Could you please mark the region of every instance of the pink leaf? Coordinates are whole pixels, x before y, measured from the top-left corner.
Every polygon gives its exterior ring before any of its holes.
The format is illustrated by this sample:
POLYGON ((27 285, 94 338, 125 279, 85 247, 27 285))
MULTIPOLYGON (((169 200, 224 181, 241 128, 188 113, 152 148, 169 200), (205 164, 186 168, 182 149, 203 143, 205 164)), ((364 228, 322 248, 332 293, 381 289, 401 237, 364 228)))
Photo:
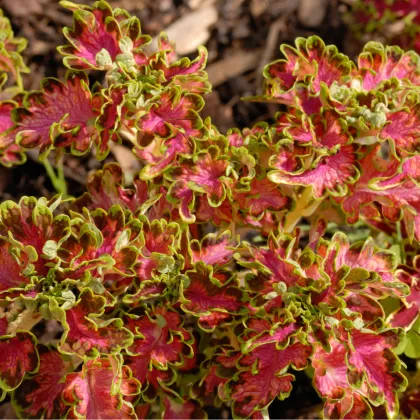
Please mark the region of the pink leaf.
POLYGON ((408 79, 415 85, 419 83, 420 79, 416 58, 412 52, 405 52, 398 47, 394 46, 390 47, 385 47, 381 44, 375 42, 371 42, 364 47, 363 51, 359 56, 358 61, 359 73, 362 79, 362 85, 365 90, 370 90, 376 88, 378 84, 393 77, 400 79, 408 79))
POLYGON ((286 208, 290 203, 290 199, 280 192, 277 185, 272 182, 268 179, 259 180, 254 178, 251 183, 249 191, 242 193, 236 194, 235 197, 238 201, 241 211, 248 212, 253 216, 259 216, 267 211, 278 211, 286 208))
POLYGON ((197 262, 194 270, 190 270, 186 272, 186 276, 181 284, 180 295, 181 293, 182 308, 196 316, 210 315, 213 311, 220 312, 224 312, 233 313, 238 311, 241 307, 242 291, 232 283, 225 283, 214 276, 212 267, 208 266, 201 262, 197 262))
POLYGON ((117 358, 102 358, 85 362, 81 372, 67 374, 63 396, 64 401, 71 406, 68 414, 73 418, 77 418, 82 417, 92 419, 118 419, 135 418, 134 409, 130 402, 131 396, 136 395, 139 391, 140 385, 137 380, 132 378, 130 370, 125 366, 120 367, 117 358))
POLYGON ((22 287, 30 282, 30 278, 22 274, 22 270, 27 266, 31 259, 24 249, 20 249, 12 245, 3 239, 0 239, 0 296, 4 297, 8 289, 22 287))
POLYGON ((70 75, 65 84, 55 79, 44 79, 41 91, 29 94, 25 103, 25 108, 17 108, 15 116, 18 132, 17 136, 19 144, 25 148, 39 147, 41 153, 46 154, 53 146, 60 147, 72 146, 73 151, 80 154, 86 152, 97 136, 97 131, 94 124, 98 114, 95 110, 95 103, 85 79, 79 75, 70 75))
POLYGON ((70 67, 77 70, 87 68, 104 69, 96 60, 97 54, 102 50, 106 50, 113 62, 116 57, 121 51, 118 42, 121 37, 121 33, 118 23, 113 17, 112 9, 104 2, 97 2, 93 8, 85 6, 78 6, 74 13, 74 24, 73 29, 68 28, 64 28, 63 32, 70 44, 62 47, 58 50, 66 57, 65 63, 70 67))
POLYGON ((399 372, 399 360, 391 350, 397 343, 395 335, 392 331, 379 335, 366 333, 362 333, 356 330, 352 334, 351 340, 352 346, 349 353, 348 361, 351 371, 351 375, 352 381, 357 381, 365 380, 369 387, 368 393, 369 397, 372 401, 385 402, 390 415, 398 414, 398 392, 402 390, 406 387, 407 381, 403 375, 399 372))
POLYGON ((308 169, 295 174, 289 173, 282 171, 272 171, 269 175, 270 180, 278 184, 312 186, 315 198, 320 198, 328 193, 338 196, 344 196, 347 192, 348 184, 353 184, 358 177, 358 171, 356 168, 356 155, 352 146, 342 146, 338 152, 331 156, 321 156, 313 162, 314 169, 308 169))
POLYGON ((228 160, 218 156, 218 150, 212 147, 207 153, 199 155, 195 162, 189 162, 184 164, 182 168, 182 174, 177 178, 187 183, 190 189, 197 192, 206 193, 210 204, 215 207, 219 206, 226 196, 226 189, 230 181, 226 176, 226 172, 228 165, 228 160))
POLYGON ((65 388, 65 384, 62 380, 67 372, 71 369, 71 364, 64 361, 61 355, 56 351, 50 350, 45 347, 41 347, 39 352, 40 356, 40 365, 36 376, 30 379, 24 380, 21 386, 14 392, 14 398, 22 417, 31 418, 61 418, 65 413, 67 409, 61 399, 61 395, 65 388))
POLYGON ((200 413, 200 411, 196 404, 191 400, 185 401, 181 404, 165 396, 163 401, 164 407, 163 419, 169 419, 167 420, 178 419, 193 419, 204 418, 203 413, 200 413))
POLYGON ((36 348, 36 338, 31 332, 19 332, 14 336, 4 335, 0 337, 0 388, 6 391, 10 391, 16 389, 21 383, 26 373, 33 373, 38 369, 39 357, 36 348))
POLYGON ((130 355, 126 358, 128 364, 131 368, 135 377, 142 383, 149 382, 156 388, 158 384, 157 379, 166 380, 171 377, 171 371, 167 369, 172 365, 177 367, 183 363, 184 342, 190 342, 192 338, 189 332, 182 327, 180 316, 175 312, 160 308, 156 308, 150 315, 144 315, 137 319, 127 319, 127 326, 135 335, 135 340, 128 350, 130 355))
POLYGON ((244 356, 240 361, 241 366, 244 366, 244 370, 241 370, 238 376, 233 379, 226 385, 230 390, 230 396, 233 400, 233 404, 232 409, 234 414, 239 417, 247 417, 269 405, 273 399, 277 397, 283 399, 288 396, 292 388, 291 383, 294 379, 293 375, 284 373, 284 369, 291 364, 298 369, 304 368, 312 351, 311 347, 296 343, 282 350, 277 350, 274 343, 260 346, 253 350, 251 354, 244 356))
POLYGON ((127 329, 123 328, 123 323, 121 319, 113 319, 101 322, 95 320, 103 313, 106 300, 101 296, 95 296, 90 289, 86 289, 75 306, 65 312, 65 320, 62 321, 65 331, 61 339, 59 350, 70 354, 74 353, 86 357, 95 357, 100 353, 108 354, 121 352, 120 350, 131 345, 132 341, 132 335, 127 329))

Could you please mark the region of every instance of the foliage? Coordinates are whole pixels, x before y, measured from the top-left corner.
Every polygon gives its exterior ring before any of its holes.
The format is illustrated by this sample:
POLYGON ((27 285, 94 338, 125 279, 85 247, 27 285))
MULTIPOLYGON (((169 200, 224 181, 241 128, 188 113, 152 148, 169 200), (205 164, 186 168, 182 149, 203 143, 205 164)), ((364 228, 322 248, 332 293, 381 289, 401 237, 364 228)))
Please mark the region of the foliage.
POLYGON ((24 162, 26 149, 38 148, 42 160, 52 152, 58 160, 64 153, 83 154, 92 151, 103 160, 117 141, 130 144, 143 167, 130 183, 119 165, 110 162, 90 176, 83 197, 23 198, 17 203, 7 200, 0 205, 0 398, 10 397, 21 418, 204 418, 207 406, 230 406, 234 418, 264 418, 272 401, 289 397, 297 369, 312 374, 314 387, 325 402, 323 411, 326 418, 370 418, 382 407, 389 417, 417 415, 419 408, 412 399, 399 410, 399 403, 417 391, 408 384, 399 354, 419 358, 420 266, 418 255, 420 236, 420 99, 420 59, 415 53, 368 42, 355 63, 317 37, 296 39, 296 47, 282 46, 283 58, 266 66, 264 93, 249 100, 279 103, 283 107, 272 123, 260 122, 253 127, 221 134, 208 118, 201 117, 205 94, 211 90, 205 70, 206 50, 201 48, 196 59, 177 58, 172 44, 161 34, 156 52, 151 52, 149 36, 141 34, 139 19, 100 0, 91 7, 62 2, 74 15, 74 26, 63 30, 69 44, 58 48, 69 70, 65 80, 45 79, 38 92, 22 91, 19 74, 26 70, 19 55, 24 41, 15 39, 5 17, 0 33, 1 72, 0 135, 1 162, 7 166, 24 162), (102 72, 104 84, 89 85, 90 70, 102 72), (45 342, 39 326, 58 331, 58 335, 45 342))
POLYGON ((420 54, 420 2, 417 0, 357 0, 352 3, 351 11, 347 17, 355 33, 362 36, 366 34, 374 33, 386 39, 390 42, 401 46, 406 49, 413 49, 420 54))

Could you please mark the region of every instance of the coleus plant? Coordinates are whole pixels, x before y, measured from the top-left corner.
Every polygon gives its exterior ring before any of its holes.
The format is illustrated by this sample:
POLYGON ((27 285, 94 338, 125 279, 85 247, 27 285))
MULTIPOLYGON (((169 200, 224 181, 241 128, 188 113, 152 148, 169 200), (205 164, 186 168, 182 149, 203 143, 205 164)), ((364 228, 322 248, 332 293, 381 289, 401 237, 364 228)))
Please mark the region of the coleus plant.
POLYGON ((420 2, 417 0, 357 0, 352 2, 350 10, 346 16, 356 34, 362 37, 372 33, 400 46, 420 52, 420 2))
POLYGON ((143 169, 129 180, 117 163, 109 163, 89 177, 84 196, 24 197, 17 203, 7 200, 0 205, 0 399, 9 398, 21 418, 203 418, 209 407, 230 407, 234 418, 266 418, 271 401, 290 396, 295 370, 305 370, 324 403, 323 414, 325 418, 371 418, 385 413, 389 418, 419 416, 418 392, 401 357, 419 358, 420 269, 419 255, 420 225, 420 124, 420 59, 415 53, 368 42, 355 63, 317 37, 296 39, 296 47, 282 46, 283 58, 266 66, 264 93, 249 100, 279 103, 282 110, 271 123, 261 122, 250 128, 220 133, 210 120, 201 116, 205 95, 211 88, 205 71, 206 49, 200 48, 196 59, 178 58, 166 35, 159 36, 157 52, 150 49, 151 38, 141 33, 139 20, 101 0, 88 7, 64 1, 62 5, 73 12, 74 26, 63 30, 69 44, 58 48, 69 70, 65 80, 45 79, 38 92, 24 92, 18 75, 26 70, 19 54, 24 42, 15 38, 5 17, 1 29, 1 79, 0 128, 1 162, 7 166, 24 162, 26 149, 37 149, 43 161, 52 153, 58 163, 65 152, 80 155, 94 151, 98 159, 104 159, 117 141, 131 146, 143 169), (103 83, 89 84, 89 70, 102 71, 103 83))

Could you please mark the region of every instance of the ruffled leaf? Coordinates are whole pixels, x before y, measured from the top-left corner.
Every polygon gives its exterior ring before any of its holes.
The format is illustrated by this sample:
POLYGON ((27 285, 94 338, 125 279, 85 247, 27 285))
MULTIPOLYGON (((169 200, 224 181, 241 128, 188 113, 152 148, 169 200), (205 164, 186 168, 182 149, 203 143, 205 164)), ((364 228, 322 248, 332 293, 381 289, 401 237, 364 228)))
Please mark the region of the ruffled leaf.
POLYGON ((85 362, 82 367, 82 371, 69 374, 66 377, 63 398, 66 403, 71 406, 68 415, 74 418, 82 417, 92 419, 115 419, 136 418, 133 407, 130 401, 139 391, 140 385, 138 381, 131 377, 131 370, 125 366, 121 366, 120 362, 117 358, 111 357, 92 360, 85 362))
POLYGON ((60 148, 70 146, 75 154, 81 154, 86 152, 98 135, 95 126, 95 120, 97 116, 95 101, 88 87, 86 78, 79 75, 70 74, 65 83, 59 81, 55 79, 45 79, 42 84, 42 90, 28 95, 24 103, 25 107, 18 108, 13 115, 17 126, 17 141, 23 148, 31 148, 38 147, 43 155, 47 154, 53 146, 60 148))
POLYGON ((398 412, 398 392, 404 390, 407 384, 406 378, 399 372, 400 368, 399 360, 391 350, 396 344, 395 332, 390 331, 381 335, 370 334, 354 331, 351 338, 351 347, 348 358, 349 366, 351 370, 350 377, 352 383, 358 383, 364 379, 368 385, 368 396, 371 401, 380 403, 385 402, 389 415, 394 417, 398 412))
MULTIPOLYGON (((195 264, 194 270, 188 270, 180 285, 180 297, 183 309, 195 316, 202 317, 211 315, 215 312, 234 313, 239 311, 242 305, 243 294, 233 281, 226 281, 223 277, 217 276, 213 276, 213 270, 211 266, 206 266, 202 261, 195 264)), ((212 319, 203 318, 207 325, 206 327, 214 328, 220 320, 216 318, 212 319)))
POLYGON ((39 347, 40 363, 38 372, 34 377, 24 380, 20 387, 14 392, 13 397, 14 405, 21 417, 28 418, 61 418, 67 410, 67 408, 60 397, 66 386, 63 379, 67 372, 72 369, 71 363, 63 361, 62 355, 55 350, 51 350, 45 347, 39 347))
POLYGON ((32 373, 36 372, 39 366, 39 358, 36 346, 36 338, 32 333, 19 331, 14 336, 8 335, 4 331, 0 339, 0 352, 1 356, 0 363, 0 388, 5 391, 11 391, 17 388, 21 383, 26 373, 32 373))
POLYGON ((77 354, 85 358, 95 358, 99 353, 106 354, 117 354, 123 349, 129 347, 133 341, 133 337, 129 330, 123 327, 123 322, 120 318, 114 319, 110 319, 101 321, 99 318, 103 314, 106 301, 102 296, 95 296, 90 289, 86 289, 81 295, 80 298, 74 307, 59 315, 65 331, 61 339, 59 350, 64 353, 71 354, 77 354))
POLYGON ((23 150, 15 141, 16 131, 12 117, 13 110, 17 107, 17 103, 10 101, 0 102, 0 163, 7 167, 18 164, 24 163, 26 160, 26 156, 23 150))
POLYGON ((362 87, 366 90, 370 90, 376 88, 380 83, 393 77, 402 80, 407 80, 416 85, 420 82, 419 57, 413 52, 404 52, 401 48, 394 46, 388 47, 376 42, 369 42, 364 48, 362 53, 358 56, 358 72, 362 80, 362 87))
POLYGON ((270 344, 259 346, 248 355, 245 355, 240 361, 241 371, 231 379, 227 384, 228 393, 233 400, 233 405, 232 409, 234 416, 241 418, 246 418, 255 414, 269 405, 274 398, 284 399, 290 394, 292 387, 291 383, 294 379, 294 376, 286 372, 286 368, 291 365, 296 369, 302 369, 306 366, 308 358, 312 351, 312 347, 296 343, 282 350, 277 350, 275 344, 270 344))
POLYGON ((170 366, 180 366, 184 361, 184 357, 189 354, 190 348, 188 343, 192 343, 193 339, 191 335, 182 325, 182 321, 178 313, 162 308, 155 308, 150 314, 144 315, 138 318, 128 318, 126 325, 132 331, 135 336, 134 342, 128 349, 129 356, 126 357, 126 362, 132 370, 134 375, 142 384, 149 383, 149 386, 155 388, 159 386, 160 381, 169 381, 171 374, 170 366))

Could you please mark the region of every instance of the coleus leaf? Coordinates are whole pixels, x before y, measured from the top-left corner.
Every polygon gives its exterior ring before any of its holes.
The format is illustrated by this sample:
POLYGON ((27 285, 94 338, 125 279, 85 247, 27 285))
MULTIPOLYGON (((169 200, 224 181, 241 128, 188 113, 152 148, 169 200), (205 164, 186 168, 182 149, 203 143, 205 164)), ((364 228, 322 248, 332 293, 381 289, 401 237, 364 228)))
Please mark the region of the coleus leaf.
POLYGON ((58 251, 59 256, 63 262, 64 270, 56 272, 61 279, 81 279, 89 272, 98 278, 102 279, 110 291, 118 291, 121 287, 125 287, 130 284, 135 273, 133 267, 137 259, 138 253, 133 245, 136 241, 141 229, 141 223, 136 219, 130 219, 129 214, 125 215, 120 206, 114 205, 107 212, 101 209, 97 209, 91 212, 85 211, 81 218, 74 221, 72 234, 62 244, 58 251))
POLYGON ((161 307, 156 307, 155 309, 139 317, 132 316, 127 318, 126 324, 135 337, 134 343, 128 348, 127 353, 126 362, 132 370, 135 377, 143 384, 147 383, 153 388, 159 387, 160 381, 169 382, 173 373, 168 369, 172 366, 179 366, 183 364, 185 356, 191 356, 190 352, 192 351, 190 345, 194 341, 193 337, 182 325, 182 319, 177 312, 161 307))
POLYGON ((248 417, 256 411, 263 409, 271 403, 274 398, 285 399, 289 395, 292 389, 291 383, 294 379, 293 375, 289 374, 275 374, 279 370, 274 362, 276 361, 275 357, 275 353, 271 353, 267 350, 263 353, 262 349, 255 352, 258 357, 258 373, 254 375, 250 370, 245 371, 240 373, 238 377, 231 383, 232 389, 231 397, 234 401, 233 410, 235 416, 239 418, 248 417))
POLYGON ((231 313, 237 313, 243 305, 242 301, 244 298, 243 292, 238 288, 234 279, 228 279, 227 275, 213 275, 213 268, 201 262, 197 262, 192 270, 187 270, 180 284, 180 300, 182 303, 181 307, 185 311, 199 317, 200 326, 206 329, 213 329, 222 320, 217 316, 219 312, 228 314, 231 313))
POLYGON ((308 118, 303 112, 295 112, 291 114, 283 114, 278 117, 278 121, 277 130, 289 136, 291 140, 296 141, 302 146, 309 145, 320 149, 324 148, 333 149, 337 146, 342 146, 352 143, 352 138, 348 130, 346 121, 335 111, 330 110, 326 110, 319 114, 313 115, 308 118))
POLYGON ((419 60, 418 56, 413 52, 405 52, 400 48, 396 46, 385 46, 377 42, 368 42, 365 46, 358 58, 358 72, 357 74, 360 78, 363 89, 368 90, 377 88, 380 83, 393 77, 397 79, 418 85, 420 81, 419 60))
POLYGON ((70 220, 68 216, 63 214, 54 217, 53 212, 54 207, 59 204, 59 201, 53 201, 49 203, 44 199, 37 200, 35 197, 24 197, 20 198, 19 205, 11 201, 5 201, 0 206, 0 234, 3 236, 8 236, 22 245, 18 246, 31 255, 30 260, 33 264, 38 275, 46 274, 49 271, 48 262, 51 258, 44 254, 44 247, 48 241, 58 244, 66 238, 69 233, 70 220))
POLYGON ((164 86, 169 84, 182 87, 180 88, 191 93, 198 93, 200 94, 209 92, 211 89, 207 74, 204 70, 207 60, 208 52, 203 46, 198 46, 198 56, 193 61, 186 57, 176 60, 175 44, 169 41, 166 33, 161 33, 158 38, 159 51, 145 59, 145 63, 148 61, 150 68, 159 73, 159 79, 164 86))
POLYGON ((226 197, 231 181, 226 173, 229 163, 226 157, 220 154, 217 147, 212 146, 206 151, 195 156, 194 160, 183 163, 181 171, 174 171, 174 177, 180 181, 184 181, 191 190, 199 193, 206 194, 209 204, 214 207, 219 207, 226 197))
POLYGON ((152 98, 147 105, 148 112, 136 122, 141 132, 140 141, 140 145, 145 143, 142 137, 146 137, 157 134, 162 138, 166 138, 176 130, 180 131, 187 136, 199 136, 202 125, 201 119, 198 114, 205 104, 199 95, 185 93, 181 89, 173 87, 165 90, 158 96, 152 98))
MULTIPOLYGON (((190 59, 186 57, 174 62, 169 61, 167 53, 164 58, 159 54, 160 57, 155 60, 150 60, 150 65, 152 69, 162 72, 166 81, 178 86, 191 93, 196 93, 201 94, 209 92, 211 89, 207 74, 204 70, 207 60, 208 53, 204 47, 199 47, 197 58, 191 61, 190 59)), ((161 35, 159 39, 161 46, 163 49, 162 40, 167 44, 168 42, 167 38, 161 35)))
POLYGON ((315 369, 314 382, 321 395, 327 398, 327 403, 325 407, 326 413, 338 415, 341 419, 352 410, 353 405, 357 404, 356 411, 361 411, 366 416, 371 416, 371 409, 365 400, 369 401, 376 406, 385 403, 388 413, 392 418, 398 411, 398 393, 406 387, 407 381, 400 371, 399 360, 392 350, 398 342, 398 336, 394 330, 386 330, 380 333, 364 332, 353 329, 348 335, 348 345, 334 341, 331 344, 331 350, 328 354, 321 348, 315 351, 313 358, 313 365, 315 369), (354 389, 358 389, 358 394, 354 395, 354 389))
POLYGON ((0 352, 1 356, 0 363, 0 389, 8 392, 18 388, 27 373, 34 373, 38 370, 39 364, 39 358, 36 346, 37 342, 36 338, 31 332, 25 331, 17 331, 15 335, 8 335, 7 329, 8 323, 5 318, 0 318, 0 352))
POLYGON ((291 199, 280 192, 277 185, 266 178, 261 180, 253 179, 251 182, 249 191, 243 193, 235 194, 235 199, 237 199, 242 212, 247 213, 254 217, 259 217, 266 212, 285 210, 291 205, 291 199))
POLYGON ((117 354, 123 349, 129 347, 133 341, 133 336, 130 331, 123 327, 123 321, 119 318, 113 318, 105 320, 100 319, 104 312, 106 303, 106 299, 101 296, 95 296, 91 289, 85 289, 76 303, 74 307, 65 311, 58 308, 56 302, 50 309, 54 315, 54 312, 64 327, 64 332, 60 340, 59 351, 66 354, 77 354, 83 358, 94 359, 100 354, 117 354))
POLYGON ((182 220, 188 223, 194 223, 196 217, 193 213, 194 203, 195 205, 195 199, 193 191, 189 188, 187 182, 183 180, 178 180, 173 182, 169 188, 167 198, 170 203, 177 207, 182 220))
POLYGON ((140 24, 137 18, 130 17, 128 13, 120 9, 113 11, 106 1, 101 0, 95 2, 92 7, 80 5, 66 1, 62 2, 63 6, 73 11, 73 17, 74 25, 72 29, 65 27, 63 32, 70 44, 59 47, 59 52, 65 56, 64 63, 70 68, 77 70, 90 68, 108 71, 119 57, 123 59, 125 54, 130 55, 135 63, 144 57, 141 47, 150 41, 150 36, 141 35, 140 24))
MULTIPOLYGON (((229 223, 236 219, 233 210, 231 202, 227 197, 217 208, 210 204, 208 198, 204 196, 198 196, 197 199, 198 203, 194 209, 196 213, 192 215, 190 219, 185 219, 182 205, 180 208, 180 213, 183 218, 187 222, 191 220, 195 221, 195 216, 197 219, 197 221, 203 222, 208 220, 212 220, 215 225, 220 225, 224 223, 229 223)), ((187 190, 191 194, 193 193, 187 188, 183 191, 185 196, 187 197, 187 190)), ((195 203, 193 199, 191 207, 193 207, 195 203)), ((174 182, 173 186, 177 184, 174 182)))
POLYGON ((141 281, 152 279, 155 272, 164 273, 174 267, 174 261, 172 257, 175 253, 175 245, 179 235, 179 225, 175 223, 167 223, 164 219, 160 220, 154 220, 151 222, 146 218, 142 217, 143 227, 141 235, 143 244, 140 249, 140 254, 135 265, 135 269, 141 281))
POLYGON ((29 93, 24 102, 24 107, 17 108, 14 112, 14 117, 17 127, 17 140, 20 145, 25 148, 39 147, 42 156, 47 154, 53 146, 60 148, 71 146, 73 154, 82 154, 86 152, 98 135, 95 126, 95 121, 98 115, 98 110, 94 111, 100 104, 98 97, 93 97, 89 89, 86 76, 69 73, 66 82, 62 82, 55 79, 45 79, 42 83, 41 91, 29 93))
POLYGON ((137 136, 138 147, 134 151, 140 159, 145 161, 148 165, 142 170, 141 179, 150 179, 160 174, 173 163, 177 154, 191 154, 194 149, 189 138, 200 136, 203 124, 198 112, 203 108, 204 104, 201 96, 184 92, 180 88, 172 87, 165 90, 158 96, 151 98, 147 104, 147 112, 136 123, 139 129, 137 136))
POLYGON ((370 334, 354 331, 351 337, 351 346, 348 359, 348 363, 351 371, 350 376, 350 381, 353 385, 365 379, 368 386, 368 397, 373 402, 385 402, 389 415, 394 416, 398 411, 398 392, 404 390, 407 384, 406 378, 399 372, 400 368, 400 363, 398 357, 390 350, 397 344, 398 340, 394 331, 390 330, 380 335, 370 334))
POLYGON ((350 297, 349 304, 359 304, 358 295, 372 297, 376 299, 391 296, 401 297, 408 293, 408 289, 405 284, 394 278, 393 274, 396 264, 394 256, 391 252, 376 250, 373 242, 370 238, 365 243, 359 242, 350 246, 348 239, 342 233, 336 233, 333 237, 329 246, 325 249, 321 244, 318 249, 318 253, 324 257, 323 271, 331 278, 331 284, 322 292, 311 297, 316 304, 327 301, 334 307, 337 303, 337 299, 350 297), (354 295, 354 302, 350 299, 354 295))
POLYGON ((127 88, 124 86, 112 85, 109 89, 104 89, 93 98, 95 102, 100 102, 100 114, 95 122, 95 126, 100 134, 95 138, 96 144, 96 155, 98 160, 103 160, 108 154, 110 150, 110 142, 120 142, 119 130, 121 127, 121 120, 123 120, 127 112, 125 105, 126 101, 127 88))
POLYGON ((232 261, 233 254, 234 252, 232 248, 234 244, 229 231, 226 231, 218 235, 211 233, 207 235, 200 241, 193 239, 187 246, 189 251, 191 249, 191 264, 201 261, 208 265, 212 266, 215 269, 224 266, 232 261))
POLYGON ((413 152, 419 148, 420 132, 418 128, 419 123, 420 109, 419 104, 412 104, 407 101, 406 105, 408 108, 391 113, 387 115, 386 125, 384 126, 379 135, 380 138, 389 139, 393 141, 397 150, 398 155, 406 156, 406 152, 413 152))
POLYGON ((308 118, 305 113, 297 112, 279 115, 277 129, 283 136, 287 136, 293 144, 279 145, 277 153, 273 154, 269 161, 271 167, 277 169, 268 174, 269 180, 278 184, 284 184, 312 186, 315 198, 319 198, 327 194, 342 196, 346 194, 348 184, 352 184, 358 179, 359 173, 357 166, 356 149, 351 144, 353 140, 347 128, 347 124, 336 111, 326 110, 321 114, 316 114, 308 118))
MULTIPOLYGON (((86 186, 88 191, 74 201, 72 207, 81 212, 84 206, 90 209, 100 208, 107 211, 114 205, 118 204, 124 209, 128 209, 134 213, 145 214, 158 201, 162 194, 158 188, 154 188, 151 184, 136 178, 133 180, 134 188, 125 188, 125 179, 123 171, 119 164, 111 162, 104 165, 102 169, 95 172, 89 176, 86 186)), ((148 217, 153 219, 153 214, 148 217)))
MULTIPOLYGON (((295 379, 293 375, 287 373, 287 368, 291 365, 296 369, 302 369, 306 366, 308 359, 312 352, 312 347, 296 342, 281 350, 276 349, 276 343, 263 341, 250 352, 241 357, 237 363, 239 371, 225 386, 225 391, 229 397, 233 399, 232 411, 235 417, 242 418, 247 418, 268 406, 274 398, 284 399, 288 396, 292 388, 291 382, 295 379)), ((251 326, 256 332, 263 333, 267 327, 266 323, 251 322, 251 326)), ((280 326, 278 333, 279 337, 279 342, 287 340, 291 331, 282 334, 280 326)), ((273 337, 272 341, 278 341, 273 337)))
POLYGON ((113 88, 92 94, 89 88, 87 76, 83 73, 73 73, 69 72, 64 83, 52 78, 44 79, 41 85, 41 90, 28 93, 23 102, 23 106, 16 108, 13 112, 13 118, 16 124, 14 128, 17 143, 24 148, 39 148, 43 157, 53 148, 71 150, 72 154, 80 155, 85 153, 94 143, 97 147, 97 159, 104 159, 109 151, 109 141, 119 141, 115 131, 118 126, 125 89, 113 88))
POLYGON ((15 143, 16 130, 13 128, 15 124, 12 119, 12 111, 19 105, 12 101, 2 101, 0 104, 0 163, 7 167, 18 164, 24 163, 26 160, 26 156, 22 148, 15 143))
POLYGON ((61 354, 54 350, 41 346, 39 350, 40 363, 38 373, 34 376, 24 380, 20 387, 13 393, 13 403, 15 408, 21 417, 30 418, 59 418, 64 416, 67 408, 60 397, 66 386, 63 380, 66 374, 72 370, 72 364, 64 360, 61 354))
POLYGON ((418 202, 416 179, 418 179, 418 156, 412 156, 399 163, 396 159, 386 160, 379 156, 379 145, 368 152, 360 162, 362 176, 356 184, 350 188, 348 194, 341 200, 343 209, 348 216, 348 221, 353 224, 361 216, 369 222, 382 221, 394 224, 402 218, 407 230, 409 238, 420 238, 420 221, 417 214, 418 202))
POLYGON ((162 418, 165 419, 195 419, 206 418, 204 412, 191 400, 185 401, 181 404, 167 396, 166 395, 163 399, 164 412, 162 418))
POLYGON ((193 145, 189 138, 182 132, 178 131, 174 136, 167 139, 162 140, 158 138, 154 138, 148 145, 141 149, 135 149, 135 153, 139 158, 147 163, 141 173, 141 179, 148 180, 155 178, 161 174, 175 163, 176 159, 179 154, 190 154, 193 149, 193 145))
POLYGON ((309 285, 310 281, 307 275, 301 268, 299 264, 291 257, 295 251, 294 247, 295 243, 291 236, 286 235, 276 239, 272 233, 268 239, 268 247, 249 247, 250 254, 250 258, 238 260, 239 264, 252 270, 254 277, 247 278, 247 284, 250 290, 257 292, 266 294, 272 292, 274 284, 279 283, 283 283, 288 287, 300 286, 305 287, 309 285))
POLYGON ((354 184, 359 176, 359 172, 356 166, 357 159, 355 151, 352 146, 342 146, 335 154, 327 155, 320 155, 314 158, 312 165, 307 169, 302 168, 296 173, 288 173, 282 170, 275 170, 269 173, 268 177, 273 182, 278 184, 293 185, 312 186, 314 197, 320 198, 327 194, 335 196, 346 196, 349 184, 354 184))
POLYGON ((110 66, 121 51, 118 44, 121 35, 117 21, 113 17, 112 10, 106 2, 99 1, 94 4, 93 8, 80 6, 76 6, 75 4, 63 3, 64 6, 68 6, 73 12, 74 25, 73 29, 65 27, 63 30, 64 35, 71 44, 60 48, 59 52, 66 56, 64 62, 68 67, 78 69, 82 69, 91 67, 95 69, 103 69, 107 66, 102 64, 98 54, 106 53, 110 60, 110 66))
MULTIPOLYGON (((266 78, 265 99, 286 103, 293 106, 299 106, 306 110, 313 108, 308 93, 320 93, 322 83, 330 87, 335 82, 339 84, 344 84, 348 82, 354 66, 348 57, 338 52, 335 46, 325 46, 324 42, 317 36, 312 36, 308 38, 296 38, 296 48, 283 45, 281 50, 286 58, 270 64, 264 69, 264 77, 266 78)), ((319 109, 319 105, 313 109, 319 109)), ((316 98, 317 103, 320 99, 316 98)))
POLYGON ((16 289, 29 284, 31 280, 29 275, 32 270, 29 264, 37 258, 31 247, 20 247, 19 244, 13 244, 6 240, 0 237, 0 260, 1 264, 0 275, 0 297, 4 298, 6 296, 9 289, 16 289))
MULTIPOLYGON (((14 35, 11 24, 8 18, 5 17, 2 10, 0 10, 0 29, 1 33, 0 46, 0 80, 4 74, 11 74, 13 78, 21 89, 22 85, 21 73, 27 73, 30 71, 24 63, 20 53, 26 48, 27 43, 26 39, 18 37, 14 37, 14 35)), ((2 85, 1 81, 0 85, 2 85)))
POLYGON ((132 398, 139 393, 140 388, 140 384, 136 379, 132 378, 131 371, 127 366, 123 366, 120 359, 114 356, 106 358, 99 358, 87 361, 83 364, 81 372, 70 373, 66 377, 63 398, 66 403, 71 406, 67 415, 73 418, 106 419, 115 419, 136 418, 133 407, 131 403, 132 398))
POLYGON ((327 352, 320 346, 316 346, 312 359, 312 365, 315 369, 314 378, 314 384, 320 395, 327 399, 324 406, 324 415, 328 418, 353 418, 352 415, 357 414, 355 418, 368 418, 372 417, 372 410, 364 397, 366 391, 364 386, 359 392, 351 389, 347 376, 348 372, 346 361, 347 350, 344 345, 336 341, 330 341, 331 351, 327 352))
POLYGON ((398 279, 406 284, 410 287, 410 294, 404 298, 402 302, 403 303, 397 311, 391 314, 388 320, 393 327, 399 327, 407 329, 413 325, 420 313, 420 292, 419 269, 418 271, 419 263, 419 258, 415 257, 413 264, 413 267, 405 267, 397 272, 398 279))

